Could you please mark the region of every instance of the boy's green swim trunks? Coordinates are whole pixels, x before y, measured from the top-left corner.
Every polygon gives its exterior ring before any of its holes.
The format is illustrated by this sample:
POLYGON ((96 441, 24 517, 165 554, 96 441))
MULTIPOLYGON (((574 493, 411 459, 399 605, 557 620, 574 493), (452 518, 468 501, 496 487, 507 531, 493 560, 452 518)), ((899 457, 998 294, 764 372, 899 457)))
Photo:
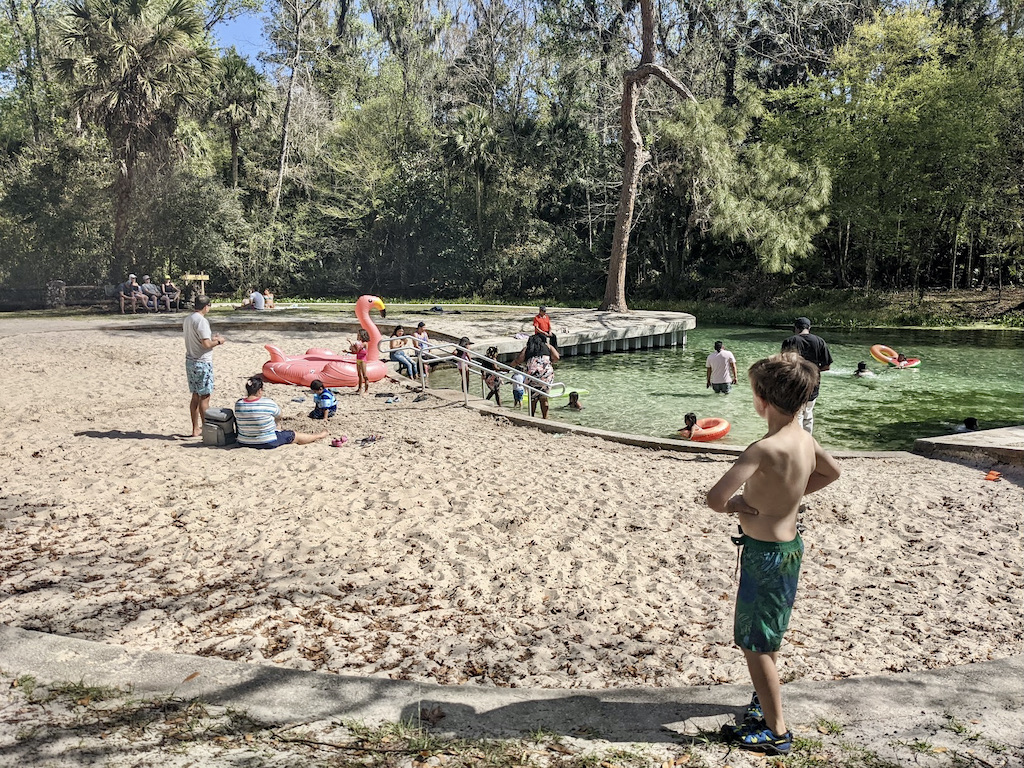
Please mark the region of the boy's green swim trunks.
POLYGON ((734 640, 740 648, 757 652, 773 652, 780 648, 783 636, 788 626, 795 599, 804 546, 799 534, 794 540, 787 542, 765 542, 743 535, 742 540, 741 572, 734 617, 734 640))

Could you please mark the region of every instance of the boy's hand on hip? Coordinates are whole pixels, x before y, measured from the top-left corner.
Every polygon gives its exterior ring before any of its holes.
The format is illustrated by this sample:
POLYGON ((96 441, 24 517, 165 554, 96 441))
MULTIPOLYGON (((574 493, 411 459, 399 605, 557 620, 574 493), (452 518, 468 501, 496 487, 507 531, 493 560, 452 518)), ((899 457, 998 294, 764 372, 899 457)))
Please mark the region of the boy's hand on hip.
POLYGON ((758 510, 746 503, 741 494, 737 494, 729 499, 726 508, 727 513, 744 514, 755 516, 759 514, 758 510))

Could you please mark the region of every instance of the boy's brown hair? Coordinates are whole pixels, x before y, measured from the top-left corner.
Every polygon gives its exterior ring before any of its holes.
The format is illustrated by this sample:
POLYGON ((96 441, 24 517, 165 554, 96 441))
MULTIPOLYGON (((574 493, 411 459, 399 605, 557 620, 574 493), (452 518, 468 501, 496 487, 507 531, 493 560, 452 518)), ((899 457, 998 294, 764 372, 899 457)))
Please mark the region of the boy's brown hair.
POLYGON ((783 413, 791 415, 796 414, 810 398, 819 382, 820 374, 816 366, 795 352, 785 352, 758 361, 751 365, 748 374, 753 390, 760 398, 773 406, 783 413))

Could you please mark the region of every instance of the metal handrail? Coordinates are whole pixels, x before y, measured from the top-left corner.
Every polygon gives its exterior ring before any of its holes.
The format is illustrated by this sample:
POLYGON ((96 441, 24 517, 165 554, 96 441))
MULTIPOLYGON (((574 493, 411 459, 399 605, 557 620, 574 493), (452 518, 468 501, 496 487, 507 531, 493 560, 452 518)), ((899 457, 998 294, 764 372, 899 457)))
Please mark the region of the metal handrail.
MULTIPOLYGON (((382 338, 378 343, 378 352, 393 352, 389 345, 386 349, 383 344, 400 339, 411 339, 414 345, 422 387, 426 388, 423 353, 427 351, 430 355, 429 363, 433 365, 443 362, 465 362, 469 369, 480 373, 496 375, 506 382, 513 383, 512 376, 519 373, 524 377, 523 388, 540 397, 560 397, 565 394, 567 387, 563 382, 555 382, 550 385, 538 378, 467 348, 462 347, 454 342, 433 342, 429 340, 423 340, 408 336, 382 338), (458 350, 468 353, 469 359, 457 356, 458 350), (451 350, 444 354, 436 354, 435 350, 451 350), (529 381, 549 388, 546 390, 532 384, 529 381), (477 360, 487 360, 487 365, 482 364, 477 360), (557 387, 557 393, 551 393, 557 387)), ((468 405, 468 387, 464 387, 465 400, 468 405)))

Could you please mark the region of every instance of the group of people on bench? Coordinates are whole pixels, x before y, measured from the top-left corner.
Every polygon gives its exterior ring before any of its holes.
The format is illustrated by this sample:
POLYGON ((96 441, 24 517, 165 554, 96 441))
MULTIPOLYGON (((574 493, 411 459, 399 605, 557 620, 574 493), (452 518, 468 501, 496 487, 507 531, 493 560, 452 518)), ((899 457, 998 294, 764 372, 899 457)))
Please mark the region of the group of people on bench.
POLYGON ((144 275, 141 285, 137 280, 135 274, 129 274, 128 279, 117 287, 121 314, 125 313, 127 307, 130 306, 132 313, 136 313, 139 306, 148 311, 158 312, 163 307, 170 313, 173 304, 178 309, 181 292, 174 284, 168 275, 162 285, 152 283, 149 275, 144 275))

